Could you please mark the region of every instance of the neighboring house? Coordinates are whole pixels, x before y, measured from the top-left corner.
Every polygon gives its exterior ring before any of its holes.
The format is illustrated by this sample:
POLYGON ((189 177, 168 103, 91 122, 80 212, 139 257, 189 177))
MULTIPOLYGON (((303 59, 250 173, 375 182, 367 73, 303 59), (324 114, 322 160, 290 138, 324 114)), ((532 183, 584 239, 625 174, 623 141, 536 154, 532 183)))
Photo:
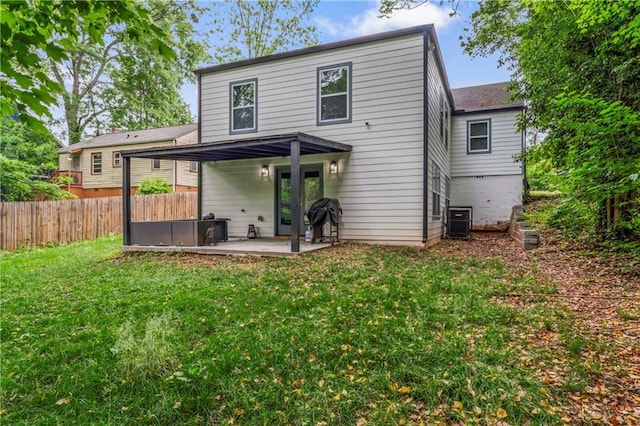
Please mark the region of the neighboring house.
MULTIPOLYGON (((69 190, 81 198, 86 198, 122 195, 122 161, 121 152, 125 150, 184 145, 198 143, 197 123, 170 127, 133 131, 115 129, 110 133, 98 136, 69 146, 59 150, 59 169, 55 176, 71 175, 74 181, 69 190)), ((162 178, 172 185, 174 191, 197 191, 198 173, 198 162, 151 159, 137 159, 133 161, 131 184, 135 189, 145 177, 162 178)))
MULTIPOLYGON (((229 223, 229 236, 246 236, 248 224, 256 225, 262 237, 291 235, 292 251, 297 251, 297 234, 304 235, 303 213, 313 201, 321 197, 338 198, 343 208, 340 239, 405 244, 434 243, 442 237, 446 206, 474 206, 474 226, 494 229, 509 220, 513 205, 520 204, 523 185, 522 166, 512 158, 522 150, 523 136, 516 128, 516 112, 524 110, 521 102, 507 103, 508 94, 503 84, 451 90, 433 25, 425 25, 205 68, 196 71, 199 81, 199 145, 138 151, 126 154, 127 160, 142 158, 195 159, 201 162, 199 200, 201 216, 209 212, 232 219, 229 223)), ((125 245, 129 240, 125 226, 125 245)))

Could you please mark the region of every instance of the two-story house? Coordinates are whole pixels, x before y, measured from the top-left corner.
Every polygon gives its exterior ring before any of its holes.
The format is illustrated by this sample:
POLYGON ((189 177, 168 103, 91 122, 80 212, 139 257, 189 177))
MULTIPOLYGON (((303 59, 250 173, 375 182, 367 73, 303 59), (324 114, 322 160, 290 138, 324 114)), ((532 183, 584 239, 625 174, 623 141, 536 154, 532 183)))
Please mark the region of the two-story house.
MULTIPOLYGON (((73 144, 59 150, 59 168, 54 177, 70 175, 74 182, 69 185, 69 190, 80 198, 90 198, 122 195, 122 151, 133 149, 146 149, 154 147, 170 147, 198 143, 197 123, 184 125, 133 131, 115 129, 108 133, 73 144)), ((133 161, 131 185, 136 188, 144 178, 162 178, 172 185, 174 191, 196 191, 198 179, 198 163, 156 159, 137 159, 133 161)))
POLYGON ((204 68, 196 71, 199 83, 199 145, 127 152, 124 159, 153 158, 200 160, 199 211, 231 218, 228 231, 231 236, 245 236, 248 224, 255 224, 263 237, 290 236, 293 251, 297 251, 299 235, 304 235, 304 213, 312 202, 323 197, 339 199, 343 212, 340 227, 340 239, 403 244, 435 243, 442 237, 446 206, 473 206, 474 227, 494 228, 509 220, 512 206, 521 202, 523 168, 512 158, 522 150, 523 136, 516 128, 515 113, 524 109, 521 102, 507 102, 508 94, 502 84, 451 90, 433 25, 425 25, 204 68))

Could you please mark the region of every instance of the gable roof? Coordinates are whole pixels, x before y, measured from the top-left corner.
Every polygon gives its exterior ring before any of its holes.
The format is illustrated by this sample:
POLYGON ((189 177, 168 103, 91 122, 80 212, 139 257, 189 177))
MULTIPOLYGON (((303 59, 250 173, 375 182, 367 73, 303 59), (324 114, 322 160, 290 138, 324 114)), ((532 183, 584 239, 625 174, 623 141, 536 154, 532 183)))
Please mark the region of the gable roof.
POLYGON ((524 103, 520 100, 511 100, 509 91, 507 88, 509 82, 501 82, 497 83, 475 86, 453 89, 451 90, 454 102, 454 109, 456 113, 464 113, 484 111, 508 109, 524 109, 524 103))
POLYGON ((130 131, 124 130, 105 134, 70 145, 58 151, 59 153, 74 152, 83 149, 119 145, 126 145, 166 141, 170 141, 199 129, 196 122, 191 124, 151 129, 144 130, 130 131))

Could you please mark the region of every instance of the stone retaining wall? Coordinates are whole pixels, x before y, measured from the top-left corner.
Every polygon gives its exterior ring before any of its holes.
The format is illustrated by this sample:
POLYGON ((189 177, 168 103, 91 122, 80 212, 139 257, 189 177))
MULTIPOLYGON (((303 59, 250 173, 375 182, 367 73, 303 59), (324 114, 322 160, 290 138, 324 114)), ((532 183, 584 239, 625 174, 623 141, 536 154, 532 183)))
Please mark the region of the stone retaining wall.
POLYGON ((516 240, 525 251, 536 249, 539 243, 539 239, 537 231, 531 229, 528 223, 520 220, 524 211, 524 207, 521 205, 513 206, 511 218, 511 223, 509 227, 509 235, 516 240))

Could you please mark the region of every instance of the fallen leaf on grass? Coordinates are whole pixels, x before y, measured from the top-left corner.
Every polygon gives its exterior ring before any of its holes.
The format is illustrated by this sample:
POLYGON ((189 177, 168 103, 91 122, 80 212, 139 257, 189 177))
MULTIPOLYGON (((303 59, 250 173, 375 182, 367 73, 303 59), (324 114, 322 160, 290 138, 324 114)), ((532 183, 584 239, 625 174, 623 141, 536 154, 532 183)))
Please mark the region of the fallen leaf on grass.
POLYGON ((70 403, 70 398, 66 397, 68 398, 63 398, 58 400, 56 403, 56 405, 65 405, 70 403))

